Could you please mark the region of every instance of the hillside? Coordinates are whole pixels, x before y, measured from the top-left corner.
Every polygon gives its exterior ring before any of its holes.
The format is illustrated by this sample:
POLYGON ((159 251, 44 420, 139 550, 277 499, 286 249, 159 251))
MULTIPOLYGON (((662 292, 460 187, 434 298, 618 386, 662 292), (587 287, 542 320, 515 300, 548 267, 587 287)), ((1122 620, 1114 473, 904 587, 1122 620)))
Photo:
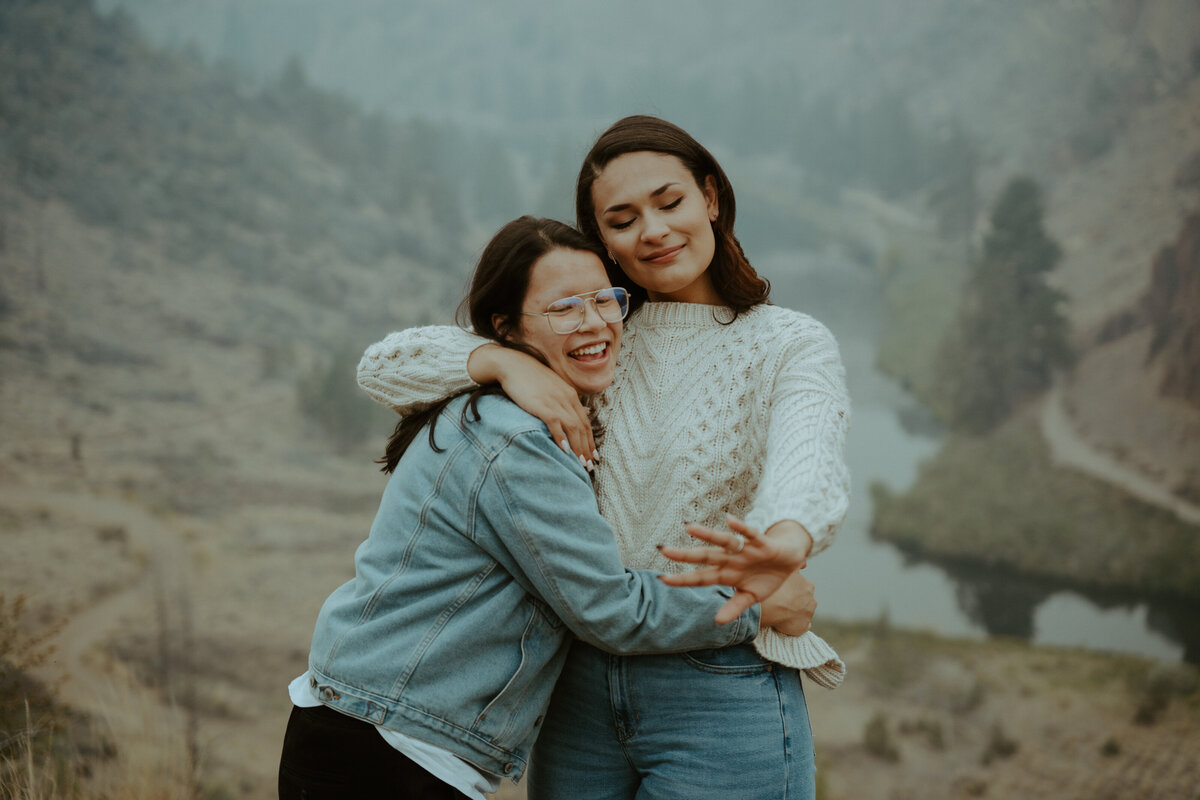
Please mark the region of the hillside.
MULTIPOLYGON (((84 1, 0 4, 0 526, 4 558, 0 559, 0 786, 13 787, 12 761, 33 728, 37 761, 57 751, 65 767, 54 796, 68 797, 86 773, 93 796, 128 797, 142 781, 190 796, 195 782, 265 795, 256 767, 275 759, 286 701, 280 677, 303 669, 303 648, 318 600, 341 578, 377 500, 380 478, 371 462, 393 423, 353 386, 353 363, 363 347, 391 326, 449 319, 470 262, 463 219, 440 149, 447 133, 435 126, 367 114, 344 98, 311 87, 297 68, 256 89, 185 54, 153 50, 124 15, 100 16, 84 1), (180 720, 203 715, 203 743, 180 720), (26 669, 34 670, 47 688, 35 691, 26 669), (23 696, 33 698, 32 720, 25 717, 23 696)), ((51 762, 42 780, 60 772, 51 762)))
POLYGON ((184 459, 187 443, 143 438, 178 429, 180 417, 221 415, 220 408, 258 407, 250 418, 261 425, 264 398, 284 396, 293 408, 297 381, 338 351, 356 352, 384 328, 452 307, 469 261, 452 183, 439 174, 439 130, 364 114, 337 96, 311 88, 297 69, 254 92, 184 55, 152 52, 124 16, 97 17, 86 3, 9 3, 1 10, 0 117, 0 334, 5 420, 8 452, 60 451, 68 436, 80 435, 86 451, 134 438, 147 455, 169 445, 184 459))
MULTIPOLYGON (((1070 327, 1074 364, 1058 376, 1058 390, 1031 397, 1010 422, 982 438, 953 436, 942 453, 926 466, 914 490, 902 497, 878 493, 875 534, 925 554, 1004 566, 1082 586, 1123 587, 1139 597, 1192 596, 1200 576, 1187 565, 1182 574, 1170 574, 1177 566, 1195 564, 1197 476, 1200 472, 1200 411, 1188 393, 1200 374, 1193 327, 1200 310, 1192 287, 1197 273, 1192 216, 1200 209, 1200 189, 1191 173, 1200 148, 1200 60, 1195 57, 1200 27, 1174 29, 1187 15, 1166 13, 1168 4, 1128 5, 1121 18, 1128 23, 1124 50, 1143 54, 1141 65, 1156 64, 1130 92, 1103 95, 1110 115, 1096 116, 1094 133, 1106 144, 1083 159, 1065 148, 1069 140, 1047 141, 1043 155, 1054 168, 1036 174, 1046 190, 1046 227, 1063 254, 1048 281, 1065 296, 1059 309, 1070 327), (1051 460, 1035 430, 1049 430, 1048 414, 1071 437, 1085 443, 1086 458, 1051 460)), ((940 249, 909 245, 888 278, 893 337, 880 355, 885 365, 936 406, 934 368, 955 315, 964 278, 940 249), (941 300, 940 306, 913 301, 920 296, 941 300)), ((1096 82, 1114 80, 1123 73, 1119 69, 1094 75, 1096 82)), ((1166 627, 1192 629, 1182 616, 1166 627)), ((1196 633, 1184 634, 1195 658, 1196 633)), ((982 224, 971 241, 988 233, 982 224)))

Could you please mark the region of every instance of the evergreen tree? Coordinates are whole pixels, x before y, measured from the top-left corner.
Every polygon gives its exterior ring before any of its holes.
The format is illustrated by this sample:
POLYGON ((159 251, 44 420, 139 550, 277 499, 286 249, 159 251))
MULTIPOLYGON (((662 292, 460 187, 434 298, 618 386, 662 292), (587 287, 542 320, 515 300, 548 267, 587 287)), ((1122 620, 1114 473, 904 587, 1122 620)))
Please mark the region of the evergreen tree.
POLYGON ((1055 369, 1071 363, 1067 322, 1058 308, 1065 297, 1046 283, 1046 277, 1061 257, 1061 250, 1044 230, 1041 191, 1033 180, 1019 177, 1008 184, 992 210, 990 230, 983 243, 983 251, 968 280, 959 316, 942 346, 938 363, 937 385, 943 404, 942 415, 952 428, 975 433, 985 432, 1004 419, 1021 401, 1048 388, 1055 369))

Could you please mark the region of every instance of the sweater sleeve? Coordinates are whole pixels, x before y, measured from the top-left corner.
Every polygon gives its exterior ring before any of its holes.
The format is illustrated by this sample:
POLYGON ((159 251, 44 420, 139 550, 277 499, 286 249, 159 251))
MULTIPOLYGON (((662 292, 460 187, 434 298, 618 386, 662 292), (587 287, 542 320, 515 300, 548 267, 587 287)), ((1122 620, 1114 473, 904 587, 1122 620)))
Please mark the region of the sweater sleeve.
POLYGON ((467 371, 467 361, 473 351, 488 340, 454 326, 428 326, 408 329, 392 333, 381 341, 368 347, 358 365, 357 383, 376 401, 404 415, 453 393, 476 386, 467 371))
MULTIPOLYGON (((772 391, 766 457, 759 488, 746 521, 761 531, 782 520, 789 519, 801 523, 812 534, 814 555, 829 545, 849 510, 850 480, 844 457, 844 442, 851 418, 844 370, 835 339, 823 325, 799 314, 784 321, 788 339, 772 391)), ((753 642, 756 649, 766 659, 801 670, 817 684, 832 689, 842 684, 846 667, 831 646, 811 631, 797 638, 764 627, 753 642)))
POLYGON ((784 350, 771 395, 767 444, 763 472, 746 522, 761 531, 782 520, 793 520, 803 525, 813 537, 813 555, 830 545, 849 508, 850 478, 844 455, 844 443, 850 420, 850 408, 843 367, 835 339, 824 326, 808 317, 798 315, 783 322, 789 342, 784 350))
POLYGON ((797 637, 784 635, 771 628, 761 628, 754 641, 755 650, 765 659, 799 670, 816 683, 824 688, 835 689, 843 682, 846 672, 845 664, 831 646, 823 639, 811 631, 797 637))

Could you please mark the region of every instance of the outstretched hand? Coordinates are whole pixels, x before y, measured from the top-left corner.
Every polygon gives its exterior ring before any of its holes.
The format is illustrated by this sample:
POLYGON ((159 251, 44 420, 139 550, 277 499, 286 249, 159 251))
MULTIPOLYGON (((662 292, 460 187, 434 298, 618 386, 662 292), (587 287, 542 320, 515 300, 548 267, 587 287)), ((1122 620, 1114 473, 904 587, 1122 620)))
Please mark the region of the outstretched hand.
POLYGON ((727 515, 730 531, 718 531, 696 524, 689 524, 686 529, 690 535, 711 545, 706 547, 686 548, 659 546, 660 553, 674 561, 704 566, 689 573, 661 575, 660 580, 671 586, 727 585, 734 588, 735 593, 718 612, 715 619, 717 624, 725 624, 735 619, 750 607, 765 600, 777 591, 792 574, 805 566, 812 539, 799 524, 777 536, 764 535, 737 518, 727 515))

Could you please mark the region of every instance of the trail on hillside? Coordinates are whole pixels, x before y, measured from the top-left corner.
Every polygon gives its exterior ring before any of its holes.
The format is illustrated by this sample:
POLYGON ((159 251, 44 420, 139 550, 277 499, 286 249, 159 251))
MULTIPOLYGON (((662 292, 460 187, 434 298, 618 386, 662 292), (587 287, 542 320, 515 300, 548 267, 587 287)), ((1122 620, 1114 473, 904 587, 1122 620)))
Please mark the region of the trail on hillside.
POLYGON ((1122 464, 1118 460, 1087 442, 1080 434, 1065 408, 1061 384, 1056 383, 1044 399, 1039 418, 1042 435, 1049 447, 1052 460, 1057 464, 1069 466, 1116 487, 1144 501, 1175 513, 1181 520, 1194 525, 1200 525, 1200 506, 1186 501, 1171 492, 1169 488, 1122 464))
POLYGON ((60 698, 71 707, 87 711, 100 711, 107 701, 107 691, 115 677, 110 665, 97 651, 121 626, 124 619, 143 613, 156 602, 155 580, 164 580, 169 568, 183 553, 178 533, 145 509, 131 502, 87 494, 20 487, 0 489, 0 504, 9 508, 50 508, 56 513, 95 523, 120 526, 125 529, 130 553, 145 553, 146 565, 130 583, 99 598, 87 607, 70 615, 66 624, 54 639, 57 654, 52 663, 65 677, 59 691, 60 698))

